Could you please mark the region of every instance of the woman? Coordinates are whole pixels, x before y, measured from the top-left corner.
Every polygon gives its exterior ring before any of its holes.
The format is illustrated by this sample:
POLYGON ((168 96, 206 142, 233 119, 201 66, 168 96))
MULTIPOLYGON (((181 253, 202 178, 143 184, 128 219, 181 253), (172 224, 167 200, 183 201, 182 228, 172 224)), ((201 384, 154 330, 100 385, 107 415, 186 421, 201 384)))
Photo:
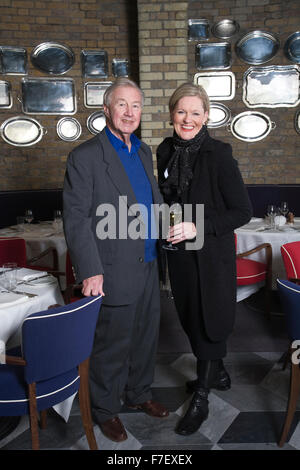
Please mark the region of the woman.
POLYGON ((184 221, 170 228, 168 241, 179 249, 175 251, 167 251, 169 275, 176 308, 183 328, 189 339, 192 350, 197 359, 197 379, 187 383, 187 390, 194 393, 189 407, 185 415, 179 422, 175 430, 178 434, 187 435, 194 433, 208 416, 208 396, 210 388, 225 390, 230 388, 230 378, 222 363, 226 353, 226 341, 233 328, 236 302, 236 267, 234 229, 247 223, 251 217, 251 207, 245 187, 230 145, 214 139, 209 136, 206 125, 209 114, 209 99, 204 89, 200 86, 185 82, 172 95, 169 102, 170 117, 174 128, 173 137, 166 138, 158 147, 157 156, 159 184, 166 203, 192 204, 193 209, 199 204, 204 204, 204 244, 200 250, 188 250, 184 241, 193 239, 197 234, 195 220, 188 222, 184 221))

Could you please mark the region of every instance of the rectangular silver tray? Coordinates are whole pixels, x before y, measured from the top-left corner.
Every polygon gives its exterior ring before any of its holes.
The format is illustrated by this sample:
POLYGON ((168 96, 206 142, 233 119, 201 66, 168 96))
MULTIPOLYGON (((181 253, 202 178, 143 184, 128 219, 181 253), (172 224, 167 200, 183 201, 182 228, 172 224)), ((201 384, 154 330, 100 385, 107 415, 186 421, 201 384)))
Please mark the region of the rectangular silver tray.
POLYGON ((194 75, 194 83, 203 86, 211 100, 230 100, 234 98, 235 94, 236 84, 235 77, 234 73, 230 72, 206 72, 198 73, 194 75))
POLYGON ((277 107, 292 107, 297 106, 300 102, 300 90, 299 86, 300 70, 299 66, 295 65, 280 66, 276 65, 272 66, 259 66, 251 67, 244 73, 243 82, 243 100, 247 107, 251 108, 266 107, 274 108, 277 107))
POLYGON ((84 85, 84 101, 85 107, 90 108, 97 107, 102 107, 103 105, 103 96, 106 90, 112 83, 113 82, 86 82, 84 85))
POLYGON ((209 39, 210 31, 209 21, 206 19, 189 19, 188 22, 188 39, 189 41, 198 40, 207 40, 209 39))
POLYGON ((22 86, 22 109, 25 114, 45 114, 50 115, 55 114, 59 114, 63 115, 68 114, 74 114, 76 111, 76 104, 75 87, 73 79, 61 78, 23 78, 21 82, 22 86))
POLYGON ((8 75, 27 75, 27 68, 28 62, 27 57, 27 53, 26 49, 20 47, 6 46, 0 46, 0 73, 8 75))
POLYGON ((200 43, 196 45, 195 52, 195 61, 197 70, 218 69, 226 69, 230 68, 232 63, 231 48, 231 44, 228 42, 219 42, 217 43, 200 43))
POLYGON ((0 81, 0 108, 11 108, 12 106, 12 101, 11 86, 9 82, 5 81, 0 81))

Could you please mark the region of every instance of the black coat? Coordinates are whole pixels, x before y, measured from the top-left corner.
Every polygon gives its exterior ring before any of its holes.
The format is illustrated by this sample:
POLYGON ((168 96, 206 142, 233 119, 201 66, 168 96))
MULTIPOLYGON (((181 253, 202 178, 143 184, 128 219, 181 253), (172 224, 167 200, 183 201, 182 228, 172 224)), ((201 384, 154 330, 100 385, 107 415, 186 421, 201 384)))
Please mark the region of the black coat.
MULTIPOLYGON (((250 219, 252 214, 251 205, 236 161, 232 156, 231 146, 207 136, 201 146, 195 165, 187 202, 191 204, 204 204, 204 243, 202 248, 196 251, 198 264, 203 315, 207 334, 212 341, 220 341, 226 339, 233 327, 235 314, 236 300, 236 257, 235 252, 234 229, 246 224, 250 219)), ((166 138, 159 146, 157 152, 158 174, 160 182, 164 180, 164 172, 172 152, 172 138, 166 138)))

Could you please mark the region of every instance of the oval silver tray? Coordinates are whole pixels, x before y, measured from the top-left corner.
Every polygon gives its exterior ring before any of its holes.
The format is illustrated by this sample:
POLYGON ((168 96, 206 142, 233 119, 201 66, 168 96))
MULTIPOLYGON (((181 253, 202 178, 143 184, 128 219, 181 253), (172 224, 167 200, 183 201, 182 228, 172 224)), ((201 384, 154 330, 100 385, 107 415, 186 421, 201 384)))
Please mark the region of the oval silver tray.
POLYGON ((262 107, 290 107, 297 106, 300 102, 300 68, 295 65, 289 65, 287 66, 277 66, 255 67, 250 67, 245 73, 243 79, 243 100, 246 105, 251 108, 262 107))
POLYGON ((211 102, 210 105, 209 119, 207 125, 208 128, 214 128, 221 127, 227 125, 231 118, 231 113, 230 111, 224 104, 216 102, 211 102))
POLYGON ((294 122, 295 126, 295 130, 300 134, 300 110, 296 112, 294 122))
POLYGON ((46 42, 42 43, 34 48, 31 54, 31 61, 34 66, 38 69, 46 73, 58 75, 66 73, 73 66, 75 61, 75 57, 73 51, 68 47, 64 45, 54 42, 46 42))
POLYGON ((90 132, 95 135, 102 131, 106 124, 106 118, 103 110, 101 110, 93 113, 88 117, 87 122, 87 126, 90 132))
POLYGON ((226 69, 230 68, 232 63, 231 48, 231 44, 228 42, 220 42, 218 43, 200 43, 196 45, 195 52, 195 61, 197 70, 218 69, 226 69))
POLYGON ((287 58, 293 62, 298 63, 300 63, 300 31, 297 31, 288 37, 284 45, 284 53, 287 58))
POLYGON ((234 98, 235 94, 236 86, 236 82, 234 72, 224 71, 219 72, 206 72, 198 73, 194 75, 194 83, 203 86, 211 100, 230 100, 234 98))
POLYGON ((240 28, 238 23, 234 20, 230 19, 223 19, 223 20, 216 22, 213 26, 211 30, 213 35, 218 38, 223 39, 228 39, 232 37, 236 34, 238 33, 240 28))
POLYGON ((9 144, 16 146, 30 146, 35 144, 41 140, 44 134, 46 134, 46 129, 42 127, 40 123, 34 119, 29 117, 23 116, 17 116, 8 119, 2 123, 0 130, 1 137, 9 144))
POLYGON ((248 111, 236 115, 228 126, 235 137, 241 140, 248 142, 253 142, 261 140, 267 136, 270 132, 270 131, 276 127, 275 123, 271 122, 270 118, 266 115, 257 111, 248 111))
POLYGON ((77 119, 70 117, 64 117, 58 121, 56 129, 57 129, 57 133, 60 138, 65 141, 74 141, 78 139, 81 134, 82 130, 81 126, 77 119))
POLYGON ((235 47, 237 56, 242 60, 247 63, 256 65, 265 63, 271 60, 275 56, 278 51, 280 46, 280 42, 278 38, 274 35, 268 32, 256 30, 248 33, 244 36, 237 42, 235 47))

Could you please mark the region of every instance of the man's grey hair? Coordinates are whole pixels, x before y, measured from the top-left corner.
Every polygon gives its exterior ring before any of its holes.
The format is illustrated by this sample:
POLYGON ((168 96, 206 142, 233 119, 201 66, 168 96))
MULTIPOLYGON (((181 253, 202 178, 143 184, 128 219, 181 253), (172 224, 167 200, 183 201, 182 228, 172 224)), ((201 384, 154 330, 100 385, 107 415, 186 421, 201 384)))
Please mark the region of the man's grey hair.
POLYGON ((112 95, 116 88, 121 87, 130 87, 134 88, 138 90, 141 96, 142 106, 144 102, 144 94, 143 92, 137 84, 133 81, 125 77, 120 77, 109 87, 106 90, 103 97, 103 104, 108 107, 110 106, 111 100, 112 95))

